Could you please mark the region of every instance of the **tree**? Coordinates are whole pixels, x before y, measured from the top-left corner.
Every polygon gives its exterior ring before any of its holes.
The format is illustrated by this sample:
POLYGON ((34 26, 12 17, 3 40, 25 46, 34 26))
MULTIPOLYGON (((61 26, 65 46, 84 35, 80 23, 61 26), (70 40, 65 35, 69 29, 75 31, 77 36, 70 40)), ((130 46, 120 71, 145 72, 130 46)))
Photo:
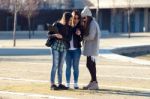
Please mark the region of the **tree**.
POLYGON ((10 4, 10 0, 0 0, 0 9, 4 10, 8 10, 8 8, 10 4))
POLYGON ((15 48, 16 44, 16 33, 17 19, 17 15, 20 9, 23 2, 23 0, 10 0, 13 2, 10 2, 10 11, 14 13, 14 19, 13 32, 13 38, 14 42, 13 45, 15 48))
POLYGON ((17 18, 17 14, 20 13, 26 16, 28 19, 29 34, 29 38, 31 38, 31 18, 35 15, 37 14, 35 12, 38 7, 38 2, 44 1, 42 0, 0 0, 0 9, 8 11, 14 15, 13 31, 13 45, 15 48, 16 44, 16 34, 17 18))
POLYGON ((32 24, 31 20, 34 16, 38 14, 38 12, 37 11, 40 0, 24 0, 24 2, 22 6, 21 7, 20 14, 21 14, 27 18, 28 22, 29 38, 30 40, 31 37, 31 24, 32 24))
POLYGON ((13 45, 15 48, 16 44, 16 33, 17 19, 17 14, 20 9, 23 2, 23 0, 0 0, 0 8, 4 10, 8 11, 14 14, 14 18, 13 31, 13 45))

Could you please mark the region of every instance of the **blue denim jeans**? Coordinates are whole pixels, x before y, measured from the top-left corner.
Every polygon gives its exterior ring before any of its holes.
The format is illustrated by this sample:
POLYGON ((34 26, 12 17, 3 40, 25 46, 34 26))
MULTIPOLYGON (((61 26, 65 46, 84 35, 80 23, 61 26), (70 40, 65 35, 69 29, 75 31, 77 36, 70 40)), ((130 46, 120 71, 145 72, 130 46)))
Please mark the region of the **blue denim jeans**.
POLYGON ((62 52, 52 49, 53 64, 52 66, 51 73, 51 79, 50 77, 51 81, 51 84, 55 84, 55 77, 56 71, 57 69, 58 77, 58 84, 62 84, 62 72, 63 66, 65 59, 66 55, 66 51, 62 52))
POLYGON ((69 83, 70 83, 71 72, 71 68, 73 65, 73 67, 74 73, 73 71, 74 79, 74 83, 78 83, 79 69, 79 64, 81 53, 81 49, 77 49, 75 50, 67 50, 66 61, 66 82, 69 83))

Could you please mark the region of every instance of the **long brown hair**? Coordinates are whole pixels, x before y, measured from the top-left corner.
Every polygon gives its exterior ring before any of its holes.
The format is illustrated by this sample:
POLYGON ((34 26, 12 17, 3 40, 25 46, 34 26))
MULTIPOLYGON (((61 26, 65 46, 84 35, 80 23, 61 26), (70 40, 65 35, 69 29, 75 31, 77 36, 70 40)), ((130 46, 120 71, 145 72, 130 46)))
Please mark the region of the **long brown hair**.
POLYGON ((84 36, 88 36, 89 34, 90 24, 93 19, 91 16, 87 16, 87 21, 84 27, 84 36))
MULTIPOLYGON (((77 23, 80 24, 81 22, 81 15, 79 11, 77 10, 73 10, 72 13, 72 17, 73 15, 76 16, 77 14, 79 22, 77 23)), ((74 18, 72 18, 72 22, 71 25, 74 26, 74 22, 73 24, 74 21, 74 18)))

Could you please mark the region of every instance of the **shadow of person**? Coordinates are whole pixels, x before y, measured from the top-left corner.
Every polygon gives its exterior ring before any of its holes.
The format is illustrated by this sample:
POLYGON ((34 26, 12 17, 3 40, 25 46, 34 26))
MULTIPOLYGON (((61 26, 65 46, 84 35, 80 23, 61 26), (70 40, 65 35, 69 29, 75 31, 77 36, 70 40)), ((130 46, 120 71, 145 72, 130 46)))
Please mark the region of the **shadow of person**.
POLYGON ((74 91, 82 92, 92 94, 111 94, 122 95, 135 96, 139 96, 150 97, 150 92, 142 91, 126 90, 122 90, 112 89, 105 89, 91 90, 86 90, 80 89, 78 90, 71 90, 74 91))

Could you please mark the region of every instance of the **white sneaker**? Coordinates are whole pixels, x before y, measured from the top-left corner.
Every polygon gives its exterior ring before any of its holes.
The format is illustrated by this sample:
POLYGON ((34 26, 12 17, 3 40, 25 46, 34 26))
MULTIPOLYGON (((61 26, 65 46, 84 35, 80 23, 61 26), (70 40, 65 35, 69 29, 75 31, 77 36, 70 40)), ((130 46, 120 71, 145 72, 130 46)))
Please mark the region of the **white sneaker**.
POLYGON ((76 83, 74 83, 74 89, 79 89, 78 84, 76 83))
POLYGON ((66 86, 68 88, 70 88, 70 83, 67 83, 66 86))
POLYGON ((92 82, 91 81, 90 83, 82 88, 85 90, 87 90, 92 84, 92 82))

